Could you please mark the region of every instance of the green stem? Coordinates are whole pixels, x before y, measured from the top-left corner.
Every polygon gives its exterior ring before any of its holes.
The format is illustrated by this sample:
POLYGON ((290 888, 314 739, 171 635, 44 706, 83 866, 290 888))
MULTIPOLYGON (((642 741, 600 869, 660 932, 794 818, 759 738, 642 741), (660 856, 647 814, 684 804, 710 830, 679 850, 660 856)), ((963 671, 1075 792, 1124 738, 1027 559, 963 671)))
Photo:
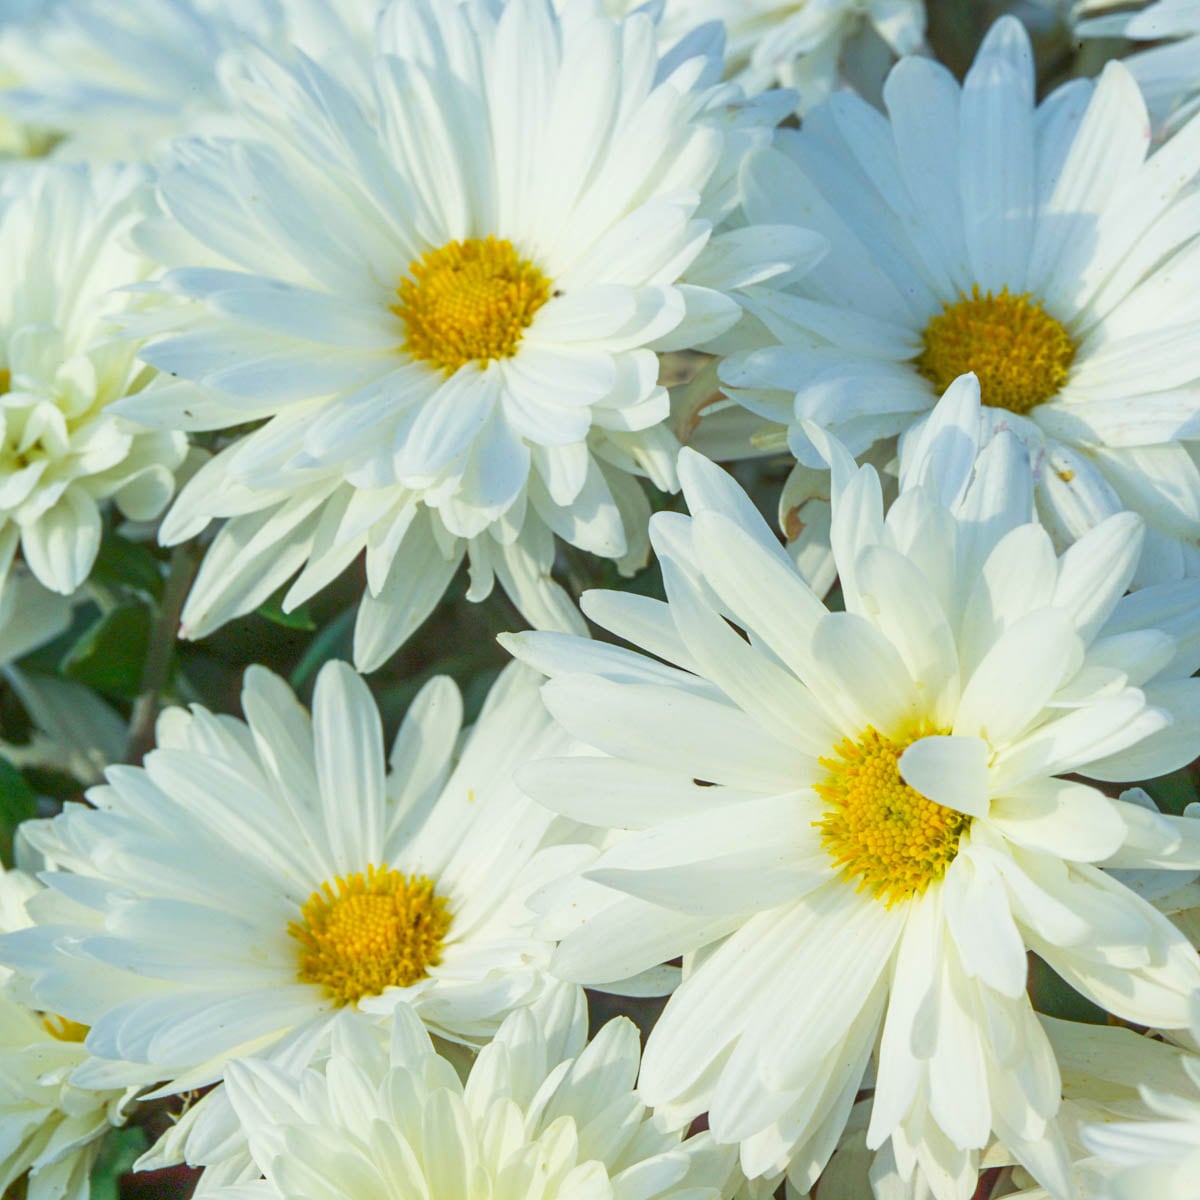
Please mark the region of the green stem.
POLYGON ((154 743, 154 728, 160 708, 161 696, 168 683, 174 658, 178 629, 183 608, 199 565, 200 558, 196 545, 190 543, 177 546, 173 551, 158 616, 147 651, 140 682, 139 693, 133 707, 124 762, 138 765, 154 743))

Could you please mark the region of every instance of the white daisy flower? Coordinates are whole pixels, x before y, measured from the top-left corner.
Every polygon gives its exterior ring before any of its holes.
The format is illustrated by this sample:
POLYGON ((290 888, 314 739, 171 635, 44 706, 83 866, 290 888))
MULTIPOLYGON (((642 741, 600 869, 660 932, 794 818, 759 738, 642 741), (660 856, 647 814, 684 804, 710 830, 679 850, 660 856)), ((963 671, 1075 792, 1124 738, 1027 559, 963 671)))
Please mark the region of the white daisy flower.
MULTIPOLYGON (((666 0, 661 35, 668 44, 707 22, 721 22, 727 33, 726 65, 729 75, 752 94, 778 84, 798 91, 800 109, 804 113, 828 97, 846 74, 853 81, 872 78, 876 89, 892 57, 914 53, 923 45, 926 23, 925 0, 680 0, 666 0)), ((635 7, 637 0, 629 0, 629 7, 635 7)))
MULTIPOLYGON (((1096 1159, 1089 1164, 1091 1179, 1087 1196, 1107 1200, 1193 1200, 1200 1175, 1200 1056, 1179 1055, 1162 1065, 1173 1068, 1169 1083, 1162 1078, 1164 1072, 1144 1073, 1136 1081, 1139 1104, 1104 1112, 1104 1122, 1082 1126, 1080 1137, 1096 1159), (1135 1120, 1114 1119, 1123 1115, 1139 1117, 1135 1120)), ((1157 1048, 1164 1060, 1170 1052, 1167 1047, 1157 1048)), ((1195 1032, 1200 1037, 1200 1023, 1195 1032)))
POLYGON ((805 430, 806 420, 832 432, 858 457, 874 446, 890 454, 896 436, 918 424, 955 377, 971 371, 979 376, 989 424, 1013 431, 1029 449, 1037 481, 1037 511, 1061 549, 1114 512, 1129 508, 1143 515, 1148 527, 1139 583, 1200 573, 1200 292, 1191 284, 1200 256, 1200 213, 1190 189, 1200 170, 1200 121, 1191 123, 1152 154, 1145 105, 1127 68, 1110 63, 1098 82, 1075 80, 1036 105, 1034 63, 1027 34, 1017 21, 1005 17, 992 28, 961 88, 945 68, 926 58, 907 58, 893 69, 885 89, 886 118, 851 95, 835 96, 797 132, 783 132, 778 151, 755 151, 743 177, 751 220, 800 220, 828 237, 831 253, 793 287, 751 300, 774 344, 732 356, 721 375, 734 397, 767 420, 763 447, 790 448, 798 460, 794 504, 828 490, 821 459, 805 430))
POLYGON ((725 473, 688 450, 679 463, 691 515, 659 513, 650 525, 669 601, 605 592, 584 594, 589 617, 661 659, 553 633, 512 636, 514 652, 554 676, 542 691, 552 715, 598 755, 528 765, 519 780, 541 802, 578 820, 627 831, 575 880, 549 888, 539 900, 546 933, 564 937, 552 965, 565 978, 603 986, 683 954, 685 979, 649 1036, 639 1087, 644 1100, 682 1124, 704 1111, 719 1142, 740 1142, 742 1167, 751 1179, 788 1169, 793 1185, 806 1190, 832 1151, 878 1044, 869 1146, 890 1143, 904 1179, 923 1169, 938 1200, 971 1197, 978 1154, 995 1133, 1048 1185, 1065 1190, 1066 1156, 1051 1123, 1060 1101, 1056 1064, 1025 993, 1027 951, 1035 951, 1074 987, 1123 1018, 1165 1029, 1186 1026, 1188 994, 1200 984, 1200 957, 1165 917, 1100 866, 1200 866, 1200 821, 1154 815, 1066 775, 1105 781, 1152 777, 1193 759, 1199 742, 1195 647, 1158 627, 1180 612, 1194 633, 1200 620, 1200 581, 1123 596, 1140 553, 1141 523, 1132 513, 1110 517, 1059 559, 1031 511, 1029 466, 1012 434, 999 434, 979 457, 978 388, 968 378, 949 392, 905 466, 899 498, 884 515, 878 475, 812 429, 833 464, 833 544, 847 611, 827 612, 757 512, 725 473))
MULTIPOLYGON (((0 992, 0 1179, 0 1192, 5 1192, 28 1171, 27 1200, 88 1200, 91 1169, 99 1152, 101 1140, 112 1126, 123 1124, 129 1097, 123 1090, 93 1091, 69 1083, 70 1074, 88 1059, 83 1044, 86 1028, 52 1013, 34 1011, 5 992, 0 992)), ((41 889, 27 873, 0 869, 0 931, 8 932, 29 926, 25 903, 41 889)), ((10 972, 0 966, 0 983, 7 983, 10 972)))
POLYGON ((1131 11, 1127 6, 1120 12, 1091 16, 1112 8, 1116 0, 1093 1, 1079 6, 1074 15, 1091 18, 1077 22, 1076 33, 1084 37, 1121 37, 1137 42, 1161 43, 1150 48, 1139 50, 1123 59, 1141 87, 1156 128, 1176 128, 1200 109, 1200 0, 1159 0, 1131 11))
POLYGON ((311 719, 282 681, 259 666, 249 669, 241 699, 246 723, 195 708, 167 710, 158 723, 158 745, 141 768, 113 766, 104 785, 51 821, 25 823, 24 837, 57 868, 43 876, 50 888, 30 906, 37 926, 4 939, 0 959, 20 969, 38 1005, 91 1027, 86 1048, 98 1058, 72 1077, 79 1085, 111 1085, 153 1068, 166 1094, 216 1081, 232 1058, 315 1044, 334 1015, 346 1008, 385 1016, 405 1004, 443 1038, 474 1045, 491 1037, 505 1016, 559 985, 546 974, 552 944, 530 932, 524 897, 578 853, 554 846, 565 824, 520 795, 509 778, 516 763, 566 744, 543 710, 532 674, 512 668, 498 680, 473 731, 457 754, 462 708, 457 688, 444 676, 429 682, 414 701, 386 761, 379 716, 367 687, 346 665, 334 662, 318 676, 311 719))
POLYGON ((11 74, 13 86, 0 93, 0 110, 22 122, 57 133, 56 155, 93 160, 126 161, 150 158, 171 138, 198 123, 221 118, 226 109, 217 75, 223 59, 253 42, 284 56, 296 49, 317 57, 342 56, 365 44, 383 0, 251 0, 73 0, 42 5, 0 29, 0 68, 11 74))
MULTIPOLYGON (((1147 1096, 1188 1093, 1194 1086, 1190 1072, 1198 1061, 1183 1048, 1121 1027, 1075 1023, 1043 1016, 1039 1018, 1055 1053, 1061 1074, 1063 1102, 1058 1118, 1072 1162, 1072 1179, 1080 1200, 1096 1200, 1113 1195, 1113 1177, 1120 1168, 1111 1160, 1093 1153, 1089 1146, 1092 1129, 1126 1125, 1132 1130, 1158 1117, 1147 1096)), ((886 1149, 871 1161, 860 1156, 847 1173, 845 1190, 831 1189, 832 1200, 861 1200, 873 1194, 884 1200, 906 1196, 918 1200, 929 1200, 928 1185, 922 1178, 915 1189, 905 1187, 886 1149)), ((986 1151, 985 1160, 990 1167, 1012 1168, 993 1195, 1031 1200, 1055 1200, 1053 1194, 1034 1182, 1002 1143, 996 1142, 986 1151)), ((1168 1192, 1148 1188, 1134 1194, 1138 1200, 1171 1200, 1168 1192)), ((843 1145, 820 1183, 823 1190, 828 1186, 833 1165, 847 1156, 843 1145)), ((1149 1139, 1142 1146, 1150 1151, 1149 1139)))
POLYGON ((586 1006, 581 992, 563 992, 527 1011, 511 1014, 472 1066, 465 1082, 435 1050, 419 1021, 408 1011, 398 1010, 389 1041, 362 1023, 338 1023, 333 1030, 333 1053, 321 1070, 310 1069, 298 1077, 255 1059, 232 1065, 228 1081, 230 1098, 248 1138, 262 1181, 209 1193, 220 1200, 287 1200, 319 1194, 332 1200, 401 1200, 416 1195, 442 1200, 487 1196, 495 1200, 550 1200, 588 1196, 627 1200, 719 1200, 730 1161, 705 1133, 685 1141, 645 1107, 634 1091, 640 1048, 637 1027, 625 1017, 608 1022, 588 1045, 586 1006))
POLYGON ((145 174, 140 169, 43 165, 9 183, 0 212, 0 582, 6 576, 19 544, 25 562, 43 586, 69 596, 88 576, 100 544, 101 502, 111 499, 122 514, 137 521, 157 517, 173 493, 173 474, 186 453, 186 436, 176 431, 145 429, 112 412, 115 401, 144 389, 155 373, 138 360, 136 343, 116 335, 110 319, 131 307, 129 295, 116 291, 147 279, 153 265, 127 244, 128 231, 152 203, 145 174))
POLYGON ((183 613, 184 635, 196 638, 255 606, 300 570, 283 604, 288 609, 322 588, 365 550, 368 590, 358 617, 354 659, 365 670, 381 664, 427 616, 466 556, 471 564, 471 600, 486 597, 497 577, 531 623, 583 628, 569 596, 549 579, 556 534, 584 550, 635 565, 643 559, 648 504, 633 475, 648 475, 659 488, 676 487, 667 393, 657 382, 658 351, 712 343, 741 313, 730 289, 777 274, 815 251, 819 240, 803 230, 741 228, 713 237, 713 222, 738 198, 734 168, 762 110, 729 107, 730 91, 709 86, 715 63, 685 47, 661 61, 649 16, 610 21, 584 0, 557 17, 546 0, 469 0, 461 5, 412 0, 386 12, 365 101, 333 74, 309 63, 292 70, 260 57, 231 85, 230 103, 255 131, 245 140, 181 142, 161 175, 162 220, 148 224, 141 240, 170 267, 161 289, 178 302, 152 318, 163 335, 144 350, 150 362, 193 383, 128 406, 130 415, 167 427, 218 429, 256 423, 191 480, 162 528, 168 543, 192 537, 212 520, 226 517, 183 613))

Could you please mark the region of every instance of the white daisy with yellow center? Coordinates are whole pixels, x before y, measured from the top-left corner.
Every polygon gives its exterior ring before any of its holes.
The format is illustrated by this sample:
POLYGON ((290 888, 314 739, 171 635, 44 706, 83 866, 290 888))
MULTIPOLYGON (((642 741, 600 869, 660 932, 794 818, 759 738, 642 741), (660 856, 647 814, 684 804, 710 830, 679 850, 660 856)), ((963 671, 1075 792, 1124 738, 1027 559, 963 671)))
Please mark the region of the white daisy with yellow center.
POLYGON ((146 521, 159 515, 174 491, 174 473, 186 454, 187 438, 176 429, 150 430, 114 413, 115 403, 145 389, 156 373, 137 359, 138 343, 119 337, 113 322, 135 303, 128 290, 148 279, 154 265, 129 245, 130 230, 153 206, 148 175, 139 169, 48 165, 17 173, 8 182, 0 223, 0 585, 18 551, 40 584, 68 596, 87 579, 100 544, 103 508, 110 500, 124 517, 146 521))
MULTIPOLYGON (((70 1075, 89 1058, 83 1044, 87 1028, 53 1013, 30 1008, 13 993, 11 972, 0 966, 0 1110, 3 1114, 4 1139, 0 1146, 0 1192, 6 1194, 24 1175, 27 1200, 88 1200, 90 1175, 107 1131, 124 1123, 132 1093, 121 1089, 92 1090, 71 1084, 70 1075)), ((0 932, 7 933, 29 926, 26 902, 42 889, 26 872, 0 868, 0 932)))
MULTIPOLYGON (((107 783, 51 821, 26 823, 24 834, 58 869, 43 876, 49 887, 30 908, 36 926, 0 940, 0 960, 17 968, 39 1006, 90 1027, 86 1047, 95 1058, 72 1076, 77 1084, 98 1087, 153 1072, 167 1094, 219 1081, 229 1060, 251 1054, 301 1054, 317 1046, 337 1012, 369 1013, 385 1020, 398 1005, 410 1008, 433 1032, 458 1043, 479 1044, 491 1037, 507 1014, 560 985, 547 974, 552 944, 531 931, 525 896, 579 854, 559 847, 565 824, 521 795, 510 778, 517 763, 568 744, 542 709, 535 677, 519 666, 500 676, 474 729, 460 746, 462 704, 456 687, 442 676, 427 684, 413 702, 387 760, 378 712, 366 686, 345 664, 333 663, 318 675, 311 718, 282 681, 259 666, 248 670, 242 697, 245 724, 196 708, 164 712, 144 768, 111 767, 107 783)), ((193 1109, 151 1160, 208 1162, 208 1149, 237 1129, 220 1088, 193 1109)))
POLYGON ((329 1200, 406 1200, 415 1195, 437 1200, 490 1197, 494 1200, 569 1200, 580 1195, 650 1200, 718 1200, 730 1194, 731 1156, 704 1134, 685 1140, 646 1108, 634 1091, 640 1052, 638 1028, 625 1017, 610 1021, 587 1043, 587 1011, 582 993, 564 990, 507 1019, 463 1079, 436 1050, 413 1014, 398 1010, 389 1038, 362 1024, 339 1022, 332 1031, 332 1054, 322 1067, 297 1074, 252 1059, 230 1068, 229 1097, 250 1143, 257 1182, 211 1193, 215 1200, 298 1200, 318 1192, 329 1200))
POLYGON ((778 99, 745 108, 720 76, 705 38, 659 57, 654 22, 643 12, 618 22, 601 15, 598 0, 577 0, 557 16, 548 0, 410 0, 386 9, 369 70, 286 66, 254 55, 228 81, 230 106, 248 127, 242 138, 178 143, 160 178, 162 217, 145 225, 141 241, 168 265, 146 359, 181 378, 171 397, 129 403, 123 411, 163 426, 208 430, 248 426, 185 487, 161 534, 177 543, 225 518, 182 614, 184 636, 196 638, 257 605, 296 574, 283 607, 299 605, 365 553, 367 589, 356 624, 355 660, 364 670, 379 666, 431 612, 465 558, 470 562, 470 599, 485 598, 497 578, 531 623, 582 630, 575 606, 551 577, 556 537, 629 568, 644 561, 648 504, 636 476, 676 489, 668 394, 658 381, 659 351, 714 345, 740 318, 736 289, 784 273, 819 253, 820 238, 795 228, 713 230, 739 198, 735 170, 745 149, 782 115, 778 99))
POLYGON ((1147 522, 1140 583, 1200 574, 1200 292, 1191 284, 1200 260, 1200 216, 1190 192, 1200 172, 1200 122, 1192 122, 1154 150, 1145 104, 1127 68, 1110 63, 1098 81, 1075 80, 1036 103, 1034 63, 1028 35, 1016 20, 1004 17, 988 33, 961 87, 946 68, 928 58, 906 58, 892 70, 884 91, 886 117, 854 96, 836 95, 797 131, 781 133, 776 149, 755 151, 744 175, 750 220, 800 220, 829 238, 831 253, 789 289, 749 298, 762 324, 761 345, 727 359, 720 374, 735 399, 763 420, 752 445, 759 454, 789 448, 799 462, 782 507, 799 556, 821 529, 829 490, 822 460, 805 428, 806 421, 834 434, 856 455, 892 456, 896 437, 919 425, 954 378, 971 371, 980 379, 987 428, 1010 430, 1028 447, 1037 482, 1036 509, 1060 550, 1117 511, 1134 510, 1147 522))
POLYGON ((1060 558, 1032 516, 1028 462, 1011 434, 999 435, 979 456, 979 390, 970 378, 952 387, 905 461, 899 497, 885 514, 878 475, 812 428, 833 466, 833 545, 847 611, 827 611, 747 498, 724 472, 688 450, 679 462, 691 514, 659 513, 650 524, 668 601, 606 592, 585 593, 585 613, 655 657, 549 632, 512 635, 514 653, 553 676, 542 691, 552 715, 596 754, 530 765, 517 778, 533 796, 566 816, 623 832, 573 881, 548 888, 538 900, 545 934, 563 937, 552 966, 566 978, 604 987, 682 954, 685 979, 649 1035, 639 1088, 645 1100, 681 1124, 704 1112, 718 1141, 739 1142, 746 1175, 766 1178, 786 1169, 796 1189, 807 1191, 834 1150, 873 1052, 877 1056, 869 1146, 889 1144, 905 1180, 921 1167, 939 1200, 971 1196, 979 1155, 995 1134, 1046 1184, 1062 1192, 1069 1161, 1051 1122, 1061 1101, 1056 1065, 1025 992, 1028 950, 1035 951, 1072 985, 1127 1020, 1166 1029, 1186 1026, 1189 994, 1200 985, 1200 956, 1168 920, 1102 868, 1200 865, 1200 821, 1154 815, 1084 782, 1153 777, 1195 757, 1200 680, 1194 680, 1200 581, 1123 596, 1140 553, 1141 522, 1130 513, 1112 516, 1060 558), (1188 615, 1176 638, 1156 626, 1178 607, 1188 615))

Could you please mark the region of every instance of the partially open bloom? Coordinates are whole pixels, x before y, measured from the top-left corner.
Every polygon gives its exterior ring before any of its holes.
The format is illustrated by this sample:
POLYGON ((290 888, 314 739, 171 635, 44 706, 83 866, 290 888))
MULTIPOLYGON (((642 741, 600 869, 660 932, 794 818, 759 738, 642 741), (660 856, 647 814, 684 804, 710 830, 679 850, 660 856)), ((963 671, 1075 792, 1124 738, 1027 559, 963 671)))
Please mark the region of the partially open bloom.
POLYGON ((110 320, 134 303, 122 290, 147 279, 154 265, 128 244, 129 231, 153 203, 146 176, 140 169, 45 165, 9 181, 0 214, 0 584, 19 549, 34 576, 46 587, 69 596, 87 578, 100 544, 102 503, 111 499, 122 514, 137 521, 157 517, 174 491, 173 473, 183 460, 188 442, 179 430, 148 430, 113 412, 115 402, 145 388, 155 373, 138 360, 136 343, 118 336, 110 320))
MULTIPOLYGON (((555 868, 558 820, 522 796, 510 779, 515 763, 565 743, 542 709, 531 673, 511 668, 495 685, 482 715, 460 751, 461 700, 451 681, 436 677, 413 702, 386 763, 378 711, 363 681, 342 663, 321 670, 311 718, 280 679, 259 667, 248 670, 242 700, 246 724, 195 708, 168 710, 158 721, 158 745, 141 768, 111 766, 107 784, 87 793, 93 807, 69 805, 57 819, 25 824, 23 836, 57 868, 43 876, 50 886, 30 907, 36 926, 5 938, 4 959, 20 969, 38 1005, 91 1028, 85 1045, 97 1059, 76 1071, 73 1082, 100 1085, 155 1071, 165 1094, 218 1081, 229 1059, 312 1043, 336 1013, 346 1009, 386 1016, 398 1006, 409 1006, 437 1035, 472 1045, 488 1040, 506 1014, 559 985, 546 974, 552 944, 531 932, 524 898, 555 868)), ((203 1102, 219 1125, 220 1090, 203 1102)), ((198 1117, 187 1128, 208 1135, 198 1117)))
POLYGON ((222 1200, 294 1200, 318 1194, 331 1200, 405 1200, 417 1194, 439 1200, 489 1196, 494 1200, 570 1200, 582 1196, 656 1200, 720 1200, 730 1159, 705 1134, 685 1140, 645 1107, 634 1091, 640 1051, 637 1028, 626 1017, 610 1021, 588 1044, 586 1006, 581 993, 566 990, 508 1018, 472 1066, 465 1083, 433 1047, 421 1024, 408 1012, 397 1012, 389 1041, 361 1023, 339 1023, 333 1028, 333 1052, 323 1067, 297 1076, 253 1059, 230 1068, 229 1096, 247 1135, 261 1182, 211 1194, 222 1200))
POLYGON ((869 1146, 887 1144, 906 1180, 920 1167, 938 1200, 966 1200, 974 1192, 977 1157, 995 1134, 1055 1193, 1066 1194, 1068 1157, 1052 1122, 1060 1103, 1059 1071, 1025 992, 1028 950, 1036 952, 1074 987, 1123 1018, 1164 1029, 1187 1026, 1189 996, 1200 984, 1200 957, 1173 924, 1104 868, 1200 866, 1200 821, 1156 815, 1083 782, 1155 777, 1194 757, 1200 692, 1194 643, 1157 628, 1186 587, 1190 630, 1200 621, 1200 581, 1123 596, 1140 555, 1141 521, 1130 513, 1109 517, 1060 557, 1032 515, 1029 467, 1018 440, 1005 432, 980 451, 978 388, 967 378, 952 388, 904 461, 899 499, 884 514, 877 474, 813 428, 834 475, 832 542, 847 611, 830 613, 807 586, 757 511, 724 472, 687 450, 679 462, 691 515, 659 513, 651 525, 668 601, 604 592, 584 594, 585 612, 645 654, 546 632, 512 636, 513 651, 553 676, 542 691, 554 718, 596 753, 527 766, 519 780, 541 802, 579 820, 623 831, 578 877, 543 892, 544 933, 563 937, 552 964, 566 978, 604 986, 682 954, 685 978, 649 1035, 639 1088, 645 1100, 682 1124, 705 1112, 719 1142, 738 1142, 748 1177, 784 1171, 804 1191, 835 1147, 873 1051, 877 1054, 869 1146))
POLYGON ((367 79, 306 63, 292 69, 256 56, 230 85, 230 103, 251 129, 245 138, 178 143, 159 183, 164 216, 143 228, 142 243, 165 261, 164 308, 147 319, 156 335, 144 355, 181 383, 123 410, 164 427, 215 429, 255 424, 190 480, 163 526, 163 540, 178 542, 225 518, 183 612, 184 636, 199 637, 258 604, 299 572, 283 602, 286 609, 316 593, 365 551, 367 588, 356 626, 355 661, 364 670, 379 666, 427 616, 467 557, 473 600, 487 596, 497 578, 532 624, 581 629, 570 597, 550 578, 556 536, 629 567, 644 560, 648 503, 635 476, 676 487, 667 392, 658 382, 658 351, 714 344, 740 317, 735 288, 779 274, 816 251, 820 239, 800 230, 740 228, 713 237, 714 223, 738 198, 734 170, 749 137, 707 51, 686 45, 660 60, 653 21, 644 12, 613 22, 583 0, 556 17, 547 0, 468 0, 461 4, 414 0, 387 9, 367 79))
MULTIPOLYGON (((123 1089, 95 1091, 71 1084, 70 1075, 89 1057, 82 1043, 87 1029, 55 1013, 33 1010, 8 992, 11 972, 0 967, 0 1038, 0 1192, 6 1194, 15 1181, 28 1171, 27 1200, 88 1200, 90 1174, 105 1134, 114 1125, 123 1124, 129 1097, 123 1089)), ((41 889, 34 879, 23 872, 0 870, 0 931, 7 933, 29 925, 25 902, 41 889)))
POLYGON ((745 172, 748 215, 755 221, 800 220, 828 237, 832 251, 789 289, 749 298, 774 343, 733 355, 721 370, 732 396, 763 418, 762 445, 790 449, 799 463, 788 492, 796 527, 820 528, 814 499, 828 495, 827 476, 805 422, 833 432, 858 458, 873 450, 890 459, 898 437, 919 424, 955 377, 970 371, 979 377, 988 423, 1014 433, 1028 449, 1035 475, 1037 513, 1060 549, 1122 508, 1140 512, 1147 526, 1139 583, 1200 574, 1200 290, 1193 285, 1200 257, 1200 210, 1192 200, 1200 167, 1200 120, 1189 123, 1153 153, 1145 104, 1127 67, 1111 62, 1097 81, 1074 80, 1037 104, 1032 50, 1022 25, 1005 17, 988 34, 962 87, 946 68, 927 58, 909 57, 894 67, 884 90, 887 118, 852 95, 835 96, 797 131, 781 133, 778 150, 755 150, 745 172))
POLYGON ((1104 16, 1104 10, 1114 8, 1117 0, 1091 0, 1078 6, 1075 15, 1085 17, 1075 29, 1082 37, 1123 37, 1138 43, 1159 43, 1149 48, 1137 50, 1122 60, 1140 84, 1156 128, 1169 129, 1177 127, 1200 108, 1200 4, 1195 0, 1159 0, 1131 10, 1128 6, 1104 16))

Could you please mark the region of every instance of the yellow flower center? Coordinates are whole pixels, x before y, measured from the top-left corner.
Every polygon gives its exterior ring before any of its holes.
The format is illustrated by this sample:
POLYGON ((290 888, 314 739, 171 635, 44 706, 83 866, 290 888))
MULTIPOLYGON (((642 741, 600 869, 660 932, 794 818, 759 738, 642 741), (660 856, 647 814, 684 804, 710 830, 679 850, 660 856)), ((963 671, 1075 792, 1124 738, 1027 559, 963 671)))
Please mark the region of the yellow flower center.
POLYGON ((1023 414, 1054 397, 1066 382, 1077 348, 1062 324, 1044 311, 1040 302, 1031 300, 1029 294, 1014 296, 1006 288, 998 294, 982 294, 977 284, 969 297, 963 295, 930 320, 923 334, 924 348, 916 363, 920 372, 942 394, 957 377, 972 371, 978 376, 983 404, 1023 414))
POLYGON ((338 1006, 352 1005, 365 996, 381 994, 388 986, 406 987, 427 976, 428 968, 440 962, 443 941, 452 923, 445 898, 436 894, 433 882, 424 876, 408 877, 398 871, 368 866, 366 875, 356 874, 323 883, 302 907, 303 921, 289 924, 289 933, 300 943, 298 977, 301 982, 321 985, 338 1006))
POLYGON ((409 265, 410 277, 403 280, 396 291, 400 301, 392 309, 406 325, 405 350, 412 356, 450 374, 471 361, 482 362, 512 357, 537 312, 550 297, 551 283, 534 264, 520 257, 510 242, 492 237, 451 242, 427 253, 409 265))
POLYGON ((42 1023, 47 1032, 56 1039, 64 1042, 83 1043, 90 1031, 90 1027, 53 1013, 48 1013, 42 1017, 42 1023))
POLYGON ((867 889, 887 906, 921 893, 942 876, 957 854, 960 838, 970 825, 971 817, 930 800, 904 782, 897 763, 906 747, 933 731, 925 730, 899 740, 888 739, 869 726, 859 740, 844 739, 833 749, 836 756, 819 760, 829 774, 813 787, 827 806, 823 817, 812 824, 821 830, 822 844, 836 867, 843 869, 843 878, 860 880, 858 891, 867 889))

